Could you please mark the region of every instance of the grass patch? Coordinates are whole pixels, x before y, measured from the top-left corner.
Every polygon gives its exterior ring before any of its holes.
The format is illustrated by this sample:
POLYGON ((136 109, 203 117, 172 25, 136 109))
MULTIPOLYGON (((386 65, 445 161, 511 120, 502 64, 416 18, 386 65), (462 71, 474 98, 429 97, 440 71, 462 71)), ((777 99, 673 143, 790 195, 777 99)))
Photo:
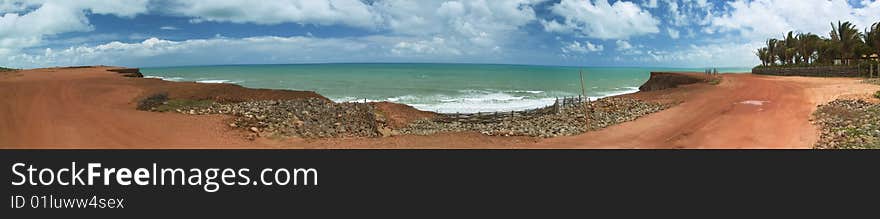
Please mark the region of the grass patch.
POLYGON ((708 83, 711 85, 717 85, 721 83, 722 82, 722 78, 721 77, 718 77, 710 79, 708 83))
POLYGON ((137 109, 146 111, 153 110, 158 107, 162 105, 167 101, 168 101, 168 94, 166 93, 158 93, 151 95, 146 98, 142 99, 138 104, 137 109))
POLYGON ((876 91, 878 92, 875 92, 874 97, 880 99, 880 91, 876 91))
POLYGON ((19 69, 14 69, 10 68, 0 67, 0 72, 16 71, 19 69))
POLYGON ((154 108, 154 111, 165 112, 174 111, 178 109, 193 108, 207 107, 213 104, 215 102, 211 100, 198 100, 178 99, 173 100, 168 100, 163 104, 154 108))

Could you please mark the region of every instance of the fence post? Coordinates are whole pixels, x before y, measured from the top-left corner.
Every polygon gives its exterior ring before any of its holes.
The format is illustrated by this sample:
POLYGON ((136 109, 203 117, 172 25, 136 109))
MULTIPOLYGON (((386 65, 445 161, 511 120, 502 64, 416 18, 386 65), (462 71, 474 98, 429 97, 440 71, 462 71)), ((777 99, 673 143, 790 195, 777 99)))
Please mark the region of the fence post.
MULTIPOLYGON (((590 107, 586 104, 582 104, 584 107, 584 114, 585 130, 589 130, 590 126, 589 117, 589 112, 588 107, 590 107)), ((579 71, 580 75, 581 87, 582 92, 581 94, 582 96, 586 96, 585 91, 584 79, 582 71, 583 70, 579 71)), ((583 103, 583 100, 579 98, 580 102, 583 103)))

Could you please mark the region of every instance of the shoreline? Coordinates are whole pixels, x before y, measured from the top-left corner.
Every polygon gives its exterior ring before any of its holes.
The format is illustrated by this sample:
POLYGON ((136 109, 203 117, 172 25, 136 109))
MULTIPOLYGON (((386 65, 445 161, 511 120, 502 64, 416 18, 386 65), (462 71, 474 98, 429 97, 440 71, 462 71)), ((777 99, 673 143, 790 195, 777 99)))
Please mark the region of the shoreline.
MULTIPOLYGON (((473 148, 605 148, 663 148, 722 147, 740 144, 761 148, 773 146, 810 147, 815 140, 796 131, 786 131, 756 139, 752 138, 738 139, 737 136, 752 136, 761 131, 792 130, 784 127, 800 127, 805 130, 816 129, 809 122, 809 116, 815 109, 816 90, 835 91, 840 84, 852 82, 842 79, 809 79, 746 75, 725 75, 721 85, 693 84, 664 90, 617 95, 611 98, 626 98, 676 105, 668 109, 650 114, 636 120, 573 136, 549 138, 489 136, 471 132, 451 132, 427 135, 399 135, 373 138, 349 137, 322 139, 277 139, 257 138, 252 141, 246 139, 249 133, 227 126, 236 116, 220 115, 192 115, 138 111, 134 109, 137 101, 152 92, 167 89, 172 98, 212 99, 220 103, 233 103, 242 101, 317 98, 323 98, 320 94, 310 92, 244 88, 238 85, 164 81, 157 79, 127 78, 105 70, 112 67, 93 67, 89 68, 56 68, 25 70, 0 76, 0 88, 6 95, 0 94, 0 113, 5 121, 0 132, 0 147, 59 148, 158 148, 220 148, 473 148), (771 111, 801 109, 790 115, 775 115, 762 119, 751 118, 771 111), (751 99, 769 102, 765 105, 736 104, 751 99), (738 125, 755 127, 747 133, 733 127, 738 125), (719 139, 705 139, 706 136, 729 135, 719 139), (786 91, 779 95, 763 96, 773 94, 775 90, 786 91), (33 103, 24 107, 14 103, 33 103), (88 125, 94 120, 103 125, 88 125), (733 105, 721 104, 717 101, 728 102, 733 105), (776 104, 787 104, 788 109, 776 104), (49 88, 51 84, 61 89, 49 88), (48 105, 63 106, 53 108, 48 105)), ((417 110, 404 104, 373 102, 370 106, 388 112, 384 118, 389 126, 396 127, 439 114, 417 110)))
MULTIPOLYGON (((555 67, 525 68, 511 65, 463 67, 459 66, 412 65, 340 66, 330 65, 323 67, 282 67, 266 67, 248 65, 153 68, 142 69, 145 75, 171 81, 218 82, 232 83, 255 88, 311 90, 337 102, 378 102, 387 101, 410 105, 422 110, 447 113, 505 112, 543 107, 552 104, 556 98, 578 96, 581 92, 576 68, 555 67)), ((636 92, 639 86, 649 78, 649 68, 621 67, 605 68, 587 67, 587 94, 594 99, 636 92)))
MULTIPOLYGON (((406 105, 422 111, 426 111, 439 114, 472 113, 483 113, 506 112, 510 112, 510 109, 499 109, 484 111, 452 111, 448 110, 442 111, 437 111, 424 108, 423 104, 412 104, 401 102, 397 102, 402 98, 398 97, 387 98, 384 100, 364 98, 345 97, 339 98, 333 98, 324 96, 328 99, 338 103, 382 103, 386 102, 390 103, 406 105)), ((189 82, 203 84, 231 84, 240 86, 251 89, 273 89, 271 88, 258 88, 246 87, 239 84, 240 82, 233 81, 226 79, 216 79, 193 81, 186 81, 179 77, 165 78, 160 76, 148 75, 144 75, 143 78, 156 79, 169 82, 189 82)), ((592 101, 604 98, 620 96, 639 92, 638 87, 618 87, 628 89, 623 91, 615 92, 598 96, 591 96, 587 97, 592 101)), ((557 98, 543 98, 539 99, 531 99, 545 104, 535 104, 524 107, 518 107, 512 111, 520 111, 536 109, 546 107, 552 105, 554 99, 559 99, 557 98)), ((518 90, 512 92, 538 93, 538 92, 542 93, 546 91, 538 91, 518 90)), ((560 98, 570 98, 573 96, 560 96, 560 98)), ((279 90, 289 90, 287 89, 276 89, 279 90)), ((322 94, 315 92, 320 95, 322 94)), ((508 91, 500 91, 504 92, 508 91)))

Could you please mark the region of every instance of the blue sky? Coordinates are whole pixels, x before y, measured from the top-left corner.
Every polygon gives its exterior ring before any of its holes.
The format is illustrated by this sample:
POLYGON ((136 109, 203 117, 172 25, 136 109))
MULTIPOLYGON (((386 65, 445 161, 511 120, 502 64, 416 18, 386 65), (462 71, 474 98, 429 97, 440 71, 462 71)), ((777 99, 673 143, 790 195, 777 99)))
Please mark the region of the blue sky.
POLYGON ((852 21, 861 29, 880 20, 880 2, 873 0, 638 0, 630 1, 592 0, 246 0, 0 0, 0 66, 24 68, 75 65, 116 65, 142 67, 188 65, 362 62, 440 62, 596 66, 714 67, 744 67, 759 64, 753 52, 768 37, 777 37, 788 31, 811 32, 827 36, 831 21, 844 20, 852 21))

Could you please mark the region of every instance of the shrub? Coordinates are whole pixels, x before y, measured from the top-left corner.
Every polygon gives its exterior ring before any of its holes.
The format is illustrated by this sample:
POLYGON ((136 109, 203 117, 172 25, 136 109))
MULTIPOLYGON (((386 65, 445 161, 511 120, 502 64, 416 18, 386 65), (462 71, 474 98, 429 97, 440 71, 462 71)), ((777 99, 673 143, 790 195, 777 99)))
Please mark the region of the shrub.
POLYGON ((166 93, 158 93, 147 97, 147 98, 141 100, 138 105, 137 109, 140 110, 153 110, 153 109, 162 105, 167 101, 168 101, 168 94, 166 93))
POLYGON ((196 108, 200 108, 207 107, 211 106, 214 102, 210 100, 196 100, 178 99, 173 100, 165 101, 165 104, 159 106, 154 108, 155 111, 163 112, 167 112, 172 111, 179 109, 196 108))
POLYGON ((2 67, 0 67, 0 72, 12 71, 16 71, 17 69, 8 68, 2 67))
POLYGON ((877 91, 874 95, 874 97, 880 99, 880 91, 877 91))

